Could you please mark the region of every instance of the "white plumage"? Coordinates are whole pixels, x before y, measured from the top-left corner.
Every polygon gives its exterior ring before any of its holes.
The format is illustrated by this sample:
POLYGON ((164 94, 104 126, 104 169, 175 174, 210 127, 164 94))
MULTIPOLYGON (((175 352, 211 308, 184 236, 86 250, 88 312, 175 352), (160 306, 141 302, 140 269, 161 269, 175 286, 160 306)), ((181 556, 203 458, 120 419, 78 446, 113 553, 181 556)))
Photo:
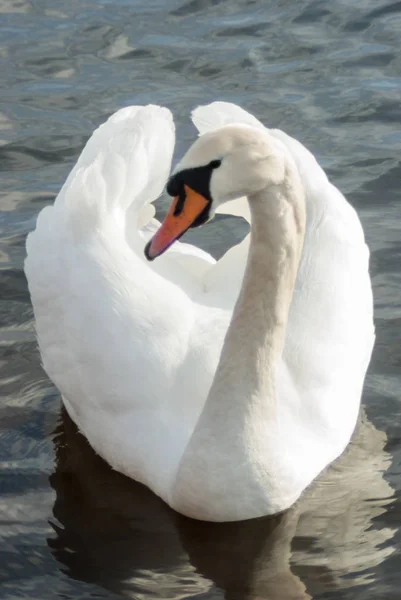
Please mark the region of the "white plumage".
MULTIPOLYGON (((189 466, 191 495, 196 489, 197 505, 177 497, 175 486, 178 472, 208 395, 243 277, 248 253, 249 237, 217 261, 195 246, 177 242, 167 253, 152 263, 145 262, 143 247, 157 226, 150 203, 160 194, 169 174, 174 144, 174 126, 169 110, 149 105, 121 109, 94 133, 53 205, 40 212, 35 231, 28 236, 25 268, 35 313, 37 335, 44 368, 61 393, 68 412, 94 448, 114 468, 147 485, 173 507, 193 517, 214 520, 231 520, 255 517, 288 507, 317 474, 344 450, 352 434, 358 414, 362 387, 374 340, 371 286, 368 271, 368 251, 356 212, 327 178, 310 153, 298 142, 277 129, 269 133, 287 147, 298 169, 305 193, 307 220, 304 244, 287 325, 284 351, 277 372, 277 415, 273 431, 266 430, 266 438, 274 440, 263 458, 268 471, 287 481, 280 507, 280 495, 270 502, 268 485, 263 505, 246 488, 240 460, 234 467, 235 481, 230 477, 216 507, 204 491, 210 473, 189 466), (294 482, 289 496, 288 481, 294 482)), ((194 110, 193 119, 201 134, 231 123, 244 123, 260 129, 264 126, 238 106, 217 102, 194 110)), ((250 218, 246 198, 222 205, 218 210, 250 218)), ((209 452, 219 453, 219 445, 213 438, 209 452)))

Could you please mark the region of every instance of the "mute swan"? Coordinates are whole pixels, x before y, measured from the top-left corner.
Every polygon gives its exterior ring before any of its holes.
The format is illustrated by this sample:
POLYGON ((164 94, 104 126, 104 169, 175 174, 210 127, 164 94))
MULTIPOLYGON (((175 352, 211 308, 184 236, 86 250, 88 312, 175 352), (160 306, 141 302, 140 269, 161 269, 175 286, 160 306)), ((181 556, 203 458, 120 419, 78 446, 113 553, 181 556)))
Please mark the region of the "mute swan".
POLYGON ((356 424, 363 383, 374 341, 371 286, 368 271, 368 251, 357 215, 303 146, 279 130, 269 130, 236 105, 218 102, 194 110, 193 119, 202 134, 177 166, 166 188, 176 198, 162 226, 154 220, 151 202, 161 192, 169 173, 174 141, 174 128, 170 111, 156 106, 122 108, 94 133, 52 207, 43 209, 27 242, 26 271, 35 314, 37 336, 45 370, 61 392, 66 409, 96 451, 117 470, 147 485, 177 511, 194 518, 213 521, 241 520, 276 513, 291 506, 313 479, 346 448, 356 424), (150 264, 146 259, 155 259, 190 226, 205 222, 217 210, 251 218, 251 235, 216 262, 205 252, 177 241, 168 252, 150 264))

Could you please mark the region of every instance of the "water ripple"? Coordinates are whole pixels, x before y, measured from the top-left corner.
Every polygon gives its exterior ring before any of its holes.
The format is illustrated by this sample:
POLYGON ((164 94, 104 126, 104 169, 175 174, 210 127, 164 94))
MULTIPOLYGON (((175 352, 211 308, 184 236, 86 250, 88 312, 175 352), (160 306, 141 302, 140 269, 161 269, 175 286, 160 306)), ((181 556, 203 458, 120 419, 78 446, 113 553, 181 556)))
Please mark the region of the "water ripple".
MULTIPOLYGON (((1 402, 0 407, 0 578, 6 597, 54 598, 195 597, 207 600, 248 598, 358 600, 398 597, 401 584, 401 414, 400 401, 401 248, 400 193, 401 167, 400 90, 401 3, 384 0, 349 2, 229 0, 71 0, 62 4, 36 0, 0 0, 0 66, 2 70, 0 101, 0 359, 1 402), (111 470, 92 451, 64 413, 59 424, 60 398, 42 370, 33 327, 33 315, 23 270, 25 235, 33 228, 38 211, 52 201, 93 129, 116 109, 130 104, 161 103, 173 110, 177 126, 176 161, 196 135, 187 116, 195 105, 218 98, 241 104, 270 126, 283 128, 308 146, 359 212, 370 248, 375 301, 377 340, 365 388, 364 406, 375 427, 365 420, 349 454, 308 492, 301 504, 281 517, 231 526, 209 526, 178 517, 148 491, 111 470)), ((218 256, 245 232, 242 221, 221 217, 206 228, 191 233, 192 239, 218 256)))

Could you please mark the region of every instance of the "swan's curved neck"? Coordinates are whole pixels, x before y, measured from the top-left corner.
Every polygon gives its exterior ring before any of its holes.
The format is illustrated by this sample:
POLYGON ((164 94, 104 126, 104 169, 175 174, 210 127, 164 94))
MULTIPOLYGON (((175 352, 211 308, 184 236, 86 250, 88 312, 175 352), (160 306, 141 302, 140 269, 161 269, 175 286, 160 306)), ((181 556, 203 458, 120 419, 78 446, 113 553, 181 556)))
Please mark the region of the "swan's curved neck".
POLYGON ((221 356, 204 408, 179 466, 171 504, 186 514, 209 520, 233 520, 253 517, 276 512, 291 504, 295 499, 294 490, 280 474, 280 462, 272 459, 280 425, 276 410, 276 371, 282 354, 290 305, 302 248, 305 225, 305 208, 303 190, 296 167, 290 163, 286 171, 286 177, 279 185, 271 186, 249 199, 251 214, 251 245, 243 283, 225 339, 221 356), (246 496, 236 495, 239 481, 246 496), (198 481, 193 474, 197 472, 207 474, 198 481))
POLYGON ((214 395, 236 398, 242 403, 255 403, 262 402, 264 408, 275 403, 275 367, 282 354, 289 310, 302 248, 305 225, 305 206, 302 187, 295 166, 289 165, 284 180, 281 184, 269 187, 249 199, 251 214, 251 239, 248 261, 242 286, 224 344, 220 360, 208 399, 208 403, 217 401, 214 395))

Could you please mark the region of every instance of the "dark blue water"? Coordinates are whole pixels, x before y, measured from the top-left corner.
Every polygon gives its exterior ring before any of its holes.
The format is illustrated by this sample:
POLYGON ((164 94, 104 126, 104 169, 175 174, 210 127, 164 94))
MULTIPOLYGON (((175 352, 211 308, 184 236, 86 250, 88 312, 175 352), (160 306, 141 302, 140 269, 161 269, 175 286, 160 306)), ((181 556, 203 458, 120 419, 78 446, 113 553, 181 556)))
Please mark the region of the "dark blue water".
MULTIPOLYGON (((399 191, 401 178, 401 3, 384 0, 187 0, 64 0, 0 0, 0 353, 0 599, 168 598, 297 600, 302 599, 399 599, 401 582, 401 334, 401 195, 399 191), (130 104, 161 103, 173 111, 178 129, 177 158, 196 135, 187 115, 195 105, 217 99, 237 102, 266 123, 294 135, 313 151, 336 185, 348 196, 360 215, 372 253, 371 268, 374 289, 377 341, 364 392, 365 414, 349 452, 311 487, 296 507, 279 517, 228 525, 201 524, 176 515, 146 489, 110 470, 92 451, 61 410, 60 397, 41 368, 34 335, 32 311, 23 271, 24 241, 42 207, 51 203, 92 130, 113 111, 130 104)), ((221 219, 194 235, 201 245, 217 254, 243 233, 242 224, 233 218, 221 219)))

